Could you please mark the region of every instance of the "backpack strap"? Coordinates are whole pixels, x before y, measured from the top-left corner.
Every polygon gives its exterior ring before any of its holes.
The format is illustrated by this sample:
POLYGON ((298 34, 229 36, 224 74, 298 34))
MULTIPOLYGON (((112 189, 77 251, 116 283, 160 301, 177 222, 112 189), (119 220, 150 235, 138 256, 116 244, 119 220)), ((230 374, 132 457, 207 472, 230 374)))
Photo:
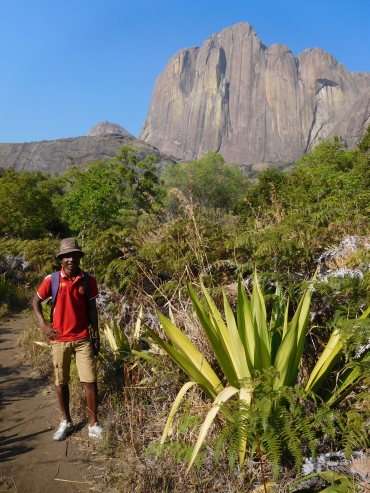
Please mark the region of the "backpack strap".
POLYGON ((88 322, 89 326, 90 325, 89 312, 89 284, 90 275, 86 272, 83 271, 83 278, 82 278, 84 290, 86 306, 86 311, 88 322))
POLYGON ((60 271, 56 272, 51 275, 51 283, 52 301, 50 317, 50 323, 52 323, 53 319, 54 308, 55 306, 57 296, 59 288, 60 272, 60 271))

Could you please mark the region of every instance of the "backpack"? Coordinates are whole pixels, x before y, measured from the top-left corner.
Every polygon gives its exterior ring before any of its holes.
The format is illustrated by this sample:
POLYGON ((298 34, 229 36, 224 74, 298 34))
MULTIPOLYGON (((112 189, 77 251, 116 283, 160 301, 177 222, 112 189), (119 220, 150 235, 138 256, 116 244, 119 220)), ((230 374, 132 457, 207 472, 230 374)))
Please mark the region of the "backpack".
MULTIPOLYGON (((51 283, 52 299, 50 319, 51 324, 53 319, 53 314, 56 301, 59 288, 60 271, 51 274, 51 283)), ((86 311, 88 319, 88 323, 90 326, 89 313, 89 281, 90 275, 86 272, 82 272, 83 276, 82 278, 84 290, 86 305, 86 311)))

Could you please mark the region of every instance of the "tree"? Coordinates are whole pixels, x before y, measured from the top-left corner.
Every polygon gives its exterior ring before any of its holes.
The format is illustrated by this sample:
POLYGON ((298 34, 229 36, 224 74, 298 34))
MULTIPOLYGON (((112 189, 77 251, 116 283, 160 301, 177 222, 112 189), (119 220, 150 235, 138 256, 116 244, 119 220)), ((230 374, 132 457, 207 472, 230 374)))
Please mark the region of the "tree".
POLYGON ((0 226, 1 234, 28 239, 38 238, 47 232, 55 228, 58 222, 57 212, 52 202, 49 192, 41 187, 42 182, 49 179, 50 177, 39 172, 25 172, 17 173, 11 168, 3 172, 0 178, 0 226))
POLYGON ((132 218, 132 210, 137 217, 141 210, 149 211, 160 194, 160 187, 158 174, 155 165, 157 158, 153 156, 148 156, 141 162, 137 162, 136 150, 127 146, 122 148, 119 154, 109 162, 97 161, 85 165, 81 168, 73 167, 64 175, 65 194, 60 201, 63 211, 62 217, 72 231, 77 232, 91 228, 97 227, 101 230, 105 230, 116 224, 122 224, 127 214, 132 218))
POLYGON ((359 150, 363 152, 363 153, 367 153, 370 149, 370 125, 369 125, 362 139, 359 143, 358 146, 359 150))
POLYGON ((168 189, 177 188, 183 193, 187 200, 192 201, 203 207, 215 210, 220 210, 227 213, 241 196, 245 190, 246 185, 246 181, 237 165, 227 165, 220 154, 212 152, 208 152, 200 160, 189 163, 180 163, 166 169, 163 176, 164 182, 168 189))
POLYGON ((97 226, 101 229, 105 229, 111 226, 113 222, 117 220, 120 210, 124 204, 122 196, 122 187, 120 177, 116 172, 112 164, 101 161, 95 161, 81 168, 73 167, 64 175, 65 189, 65 195, 61 198, 61 203, 63 211, 62 215, 63 219, 72 231, 77 232, 90 227, 97 226))

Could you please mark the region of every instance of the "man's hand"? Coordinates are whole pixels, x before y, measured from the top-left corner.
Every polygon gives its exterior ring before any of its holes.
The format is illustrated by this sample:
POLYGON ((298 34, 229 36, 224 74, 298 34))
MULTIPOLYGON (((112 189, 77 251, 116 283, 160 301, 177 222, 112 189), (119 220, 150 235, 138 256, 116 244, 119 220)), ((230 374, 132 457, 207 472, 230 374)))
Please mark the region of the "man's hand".
POLYGON ((54 328, 52 324, 44 323, 41 327, 45 334, 49 339, 59 339, 62 333, 54 328))
POLYGON ((94 355, 95 356, 99 353, 100 349, 100 338, 93 338, 92 340, 92 344, 94 355))

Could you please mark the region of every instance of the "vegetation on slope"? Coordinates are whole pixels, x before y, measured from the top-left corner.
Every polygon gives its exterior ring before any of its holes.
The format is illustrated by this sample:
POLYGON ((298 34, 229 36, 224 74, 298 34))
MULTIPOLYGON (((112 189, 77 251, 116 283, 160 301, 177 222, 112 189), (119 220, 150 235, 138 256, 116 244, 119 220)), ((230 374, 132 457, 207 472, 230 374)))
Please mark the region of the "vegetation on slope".
POLYGON ((99 302, 101 326, 106 326, 106 343, 100 356, 100 385, 107 435, 103 450, 118 463, 125 456, 125 471, 107 473, 107 484, 125 484, 128 491, 204 491, 209 487, 234 488, 229 491, 249 491, 262 480, 262 473, 269 479, 280 474, 281 492, 289 478, 299 473, 303 458, 329 451, 343 451, 348 458, 355 449, 368 447, 369 365, 366 356, 369 329, 366 320, 359 322, 369 303, 369 227, 370 161, 369 130, 356 150, 348 151, 338 139, 321 144, 300 159, 290 174, 268 169, 261 174, 257 183, 247 180, 236 167, 226 165, 220 155, 209 152, 197 162, 172 165, 160 176, 153 156, 137 164, 135 149, 125 148, 111 162, 94 162, 55 178, 39 173, 3 171, 0 177, 0 298, 2 310, 24 308, 41 278, 57 268, 55 256, 61 236, 77 235, 84 250, 83 267, 96 276, 101 287, 99 302), (225 373, 224 358, 220 359, 202 329, 205 319, 212 334, 212 317, 230 320, 237 306, 238 279, 249 295, 257 288, 253 270, 257 269, 266 317, 271 362, 275 361, 276 338, 287 333, 303 292, 318 270, 317 280, 312 284, 312 297, 300 362, 294 382, 274 388, 280 372, 271 364, 256 365, 244 375, 230 371, 225 373), (209 427, 189 475, 184 474, 200 429, 216 395, 186 384, 191 366, 172 361, 165 355, 179 349, 165 326, 175 324, 213 369, 214 375, 226 389, 254 388, 253 399, 246 398, 248 410, 232 397, 222 404, 216 419, 208 422, 209 427), (307 391, 309 376, 333 333, 340 348, 317 386, 307 391), (181 387, 185 397, 171 421, 169 440, 161 444, 162 455, 156 459, 160 440, 169 411, 181 387), (338 381, 346 383, 351 392, 335 403, 329 396, 341 389, 338 381), (138 342, 136 319, 141 312, 141 336, 138 342), (239 454, 243 466, 239 471, 234 458, 239 454), (248 452, 246 460, 239 444, 248 452), (342 256, 330 253, 335 247, 342 256))

